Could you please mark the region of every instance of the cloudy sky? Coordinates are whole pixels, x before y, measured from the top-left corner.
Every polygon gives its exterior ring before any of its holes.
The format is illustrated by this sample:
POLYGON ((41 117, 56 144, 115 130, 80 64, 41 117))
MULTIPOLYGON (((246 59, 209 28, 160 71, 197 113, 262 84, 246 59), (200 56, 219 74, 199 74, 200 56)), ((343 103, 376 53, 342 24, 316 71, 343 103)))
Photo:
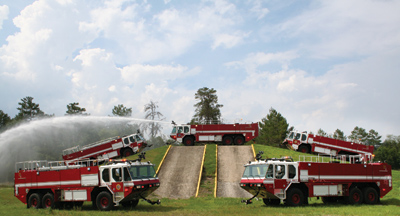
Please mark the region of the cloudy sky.
POLYGON ((400 64, 400 1, 357 0, 331 1, 228 0, 204 1, 166 0, 162 1, 147 0, 26 0, 22 1, 2 0, 0 4, 0 109, 12 117, 17 114, 18 101, 31 95, 45 113, 63 117, 68 103, 77 102, 92 115, 101 116, 110 115, 113 107, 120 104, 133 108, 133 117, 144 118, 143 106, 151 100, 158 102, 159 111, 163 113, 167 121, 174 120, 179 123, 189 122, 194 113, 194 94, 200 87, 216 88, 220 104, 225 105, 221 110, 223 118, 232 122, 241 119, 255 122, 266 116, 271 106, 286 117, 290 125, 299 130, 317 131, 320 127, 331 134, 337 127, 348 135, 355 126, 377 130, 384 138, 388 134, 400 135, 400 102, 399 98, 400 64))

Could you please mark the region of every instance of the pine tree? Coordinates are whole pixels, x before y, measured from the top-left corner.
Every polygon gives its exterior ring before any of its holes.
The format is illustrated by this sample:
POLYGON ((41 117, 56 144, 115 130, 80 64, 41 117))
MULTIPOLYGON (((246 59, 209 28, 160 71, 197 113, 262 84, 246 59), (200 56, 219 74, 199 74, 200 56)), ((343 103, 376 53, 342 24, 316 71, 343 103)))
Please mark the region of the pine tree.
POLYGON ((290 129, 286 119, 278 112, 274 109, 270 107, 269 114, 259 122, 259 135, 255 140, 257 143, 262 144, 276 146, 282 143, 290 129))

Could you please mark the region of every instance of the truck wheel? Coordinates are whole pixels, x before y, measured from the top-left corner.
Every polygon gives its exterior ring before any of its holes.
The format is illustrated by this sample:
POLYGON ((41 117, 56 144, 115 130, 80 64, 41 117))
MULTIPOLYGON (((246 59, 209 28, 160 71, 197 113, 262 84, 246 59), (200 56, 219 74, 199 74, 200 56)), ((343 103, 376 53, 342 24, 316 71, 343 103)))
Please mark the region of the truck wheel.
POLYGON ((41 198, 40 194, 36 193, 35 193, 31 194, 31 195, 28 200, 28 208, 32 207, 37 209, 41 207, 41 198))
POLYGON ((306 153, 310 153, 310 151, 309 147, 303 144, 304 145, 300 145, 298 149, 299 152, 306 153))
POLYGON ((108 211, 112 209, 113 208, 113 204, 112 197, 110 193, 106 191, 104 191, 99 193, 96 199, 96 204, 99 210, 106 211, 108 211))
POLYGON ((223 144, 226 145, 232 145, 233 141, 233 138, 230 136, 225 136, 222 141, 223 144))
POLYGON ((50 193, 46 193, 43 197, 42 202, 42 207, 46 209, 47 208, 54 208, 55 204, 54 206, 54 195, 50 193))
POLYGON ((347 202, 350 204, 357 205, 361 204, 363 201, 363 195, 360 189, 359 189, 355 187, 350 190, 349 195, 347 198, 347 202))
POLYGON ((378 199, 379 197, 377 192, 374 188, 370 187, 369 187, 362 189, 362 192, 364 196, 364 202, 367 204, 374 204, 378 203, 378 199))
POLYGON ((191 137, 186 137, 185 139, 184 137, 183 144, 186 146, 193 146, 194 144, 193 138, 191 137))
POLYGON ((132 149, 128 148, 123 150, 123 155, 122 153, 123 157, 128 157, 134 154, 132 149))
POLYGON ((303 193, 300 189, 296 188, 291 188, 287 193, 286 201, 286 205, 291 206, 299 206, 303 205, 304 201, 304 197, 303 193))
POLYGON ((263 200, 264 204, 268 206, 268 205, 272 205, 275 206, 280 204, 280 199, 275 199, 263 198, 263 200))
POLYGON ((244 137, 240 136, 236 136, 238 137, 235 137, 234 142, 235 145, 243 145, 244 143, 244 137))

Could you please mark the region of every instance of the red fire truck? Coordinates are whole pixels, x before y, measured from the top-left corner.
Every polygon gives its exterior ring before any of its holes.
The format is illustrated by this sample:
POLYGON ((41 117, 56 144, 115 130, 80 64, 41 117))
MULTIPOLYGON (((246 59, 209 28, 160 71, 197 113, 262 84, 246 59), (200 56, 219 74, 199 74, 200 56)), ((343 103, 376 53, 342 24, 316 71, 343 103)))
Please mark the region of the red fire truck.
POLYGON ((215 124, 183 125, 174 125, 170 137, 175 140, 182 143, 187 146, 194 145, 195 142, 221 142, 224 144, 230 145, 232 144, 241 145, 248 141, 252 140, 258 136, 258 123, 246 124, 241 124, 237 123, 235 124, 215 124))
POLYGON ((126 157, 137 153, 147 146, 147 144, 139 132, 137 134, 133 134, 126 136, 121 137, 119 136, 110 138, 93 143, 83 146, 84 147, 77 146, 63 150, 63 160, 69 163, 72 163, 79 160, 88 159, 108 159, 117 157, 122 155, 122 156, 126 157))
MULTIPOLYGON (((287 159, 268 159, 264 160, 260 159, 245 165, 245 170, 240 182, 240 186, 255 196, 247 200, 243 200, 246 204, 250 204, 252 199, 256 197, 262 198, 266 205, 279 205, 281 201, 290 206, 299 206, 304 204, 308 204, 308 197, 322 197, 323 203, 340 202, 342 201, 351 204, 377 204, 392 188, 392 183, 391 166, 385 163, 348 163, 343 155, 340 160, 333 160, 330 162, 320 162, 322 157, 310 156, 316 160, 312 160, 297 162, 287 159)), ((350 160, 353 162, 357 160, 350 160)))
POLYGON ((153 202, 145 198, 161 185, 154 169, 154 165, 149 162, 140 162, 140 160, 130 161, 110 161, 107 165, 98 166, 97 161, 88 160, 78 162, 73 165, 67 165, 63 162, 31 161, 17 163, 16 167, 14 187, 15 196, 29 208, 46 208, 61 207, 70 208, 74 206, 82 206, 84 201, 92 201, 94 207, 100 210, 109 210, 118 205, 134 207, 138 204, 139 199, 143 199, 152 204, 160 204, 159 200, 155 202, 153 202))
POLYGON ((291 131, 283 143, 290 146, 294 148, 293 149, 304 153, 308 153, 312 152, 330 155, 336 156, 341 155, 362 155, 366 158, 372 159, 372 154, 375 146, 369 146, 359 143, 340 140, 321 136, 316 135, 305 132, 299 132, 291 131))

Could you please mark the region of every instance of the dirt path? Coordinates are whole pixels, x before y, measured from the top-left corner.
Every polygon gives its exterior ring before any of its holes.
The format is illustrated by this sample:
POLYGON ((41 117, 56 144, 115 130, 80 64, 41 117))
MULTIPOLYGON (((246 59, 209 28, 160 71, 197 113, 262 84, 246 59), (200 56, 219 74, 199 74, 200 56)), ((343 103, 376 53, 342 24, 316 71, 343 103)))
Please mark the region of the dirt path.
POLYGON ((173 146, 170 150, 164 161, 162 166, 159 172, 159 177, 161 185, 155 192, 155 194, 163 198, 168 198, 179 199, 177 198, 186 199, 195 196, 199 175, 201 165, 203 157, 204 150, 204 146, 173 146))
POLYGON ((248 161, 254 160, 254 157, 251 146, 218 146, 218 172, 217 193, 217 197, 226 197, 249 198, 253 196, 246 191, 240 188, 239 184, 242 175, 244 171, 244 164, 248 163, 248 161))

